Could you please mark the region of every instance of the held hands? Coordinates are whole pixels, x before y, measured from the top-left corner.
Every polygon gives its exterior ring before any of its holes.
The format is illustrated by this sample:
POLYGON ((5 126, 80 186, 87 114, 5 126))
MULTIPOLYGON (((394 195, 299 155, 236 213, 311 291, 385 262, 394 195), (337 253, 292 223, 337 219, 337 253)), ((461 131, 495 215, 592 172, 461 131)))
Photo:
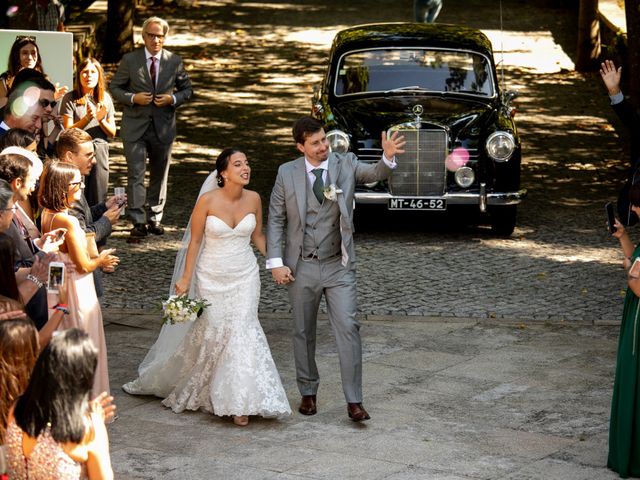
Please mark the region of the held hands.
POLYGON ((601 65, 600 73, 603 81, 607 89, 610 96, 616 95, 620 92, 621 66, 617 70, 613 61, 609 60, 605 60, 601 65))
POLYGON ((283 266, 282 267, 272 268, 272 275, 276 284, 279 285, 286 285, 296 280, 295 279, 289 267, 283 266))
POLYGON ((390 161, 394 158, 396 154, 401 154, 406 152, 401 148, 406 144, 405 137, 399 134, 397 131, 392 133, 391 137, 387 138, 386 131, 383 131, 381 135, 381 142, 385 157, 390 161))

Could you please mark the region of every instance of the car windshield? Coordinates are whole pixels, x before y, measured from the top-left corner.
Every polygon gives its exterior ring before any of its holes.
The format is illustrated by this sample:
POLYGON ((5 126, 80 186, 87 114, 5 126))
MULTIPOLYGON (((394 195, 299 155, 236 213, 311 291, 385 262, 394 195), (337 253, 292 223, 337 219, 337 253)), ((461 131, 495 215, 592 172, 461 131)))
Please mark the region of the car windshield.
POLYGON ((408 49, 394 48, 359 51, 346 54, 341 58, 335 85, 335 95, 339 96, 372 92, 379 92, 419 90, 438 92, 450 92, 465 93, 486 96, 494 96, 493 78, 491 74, 491 67, 486 57, 472 52, 428 49, 408 49))

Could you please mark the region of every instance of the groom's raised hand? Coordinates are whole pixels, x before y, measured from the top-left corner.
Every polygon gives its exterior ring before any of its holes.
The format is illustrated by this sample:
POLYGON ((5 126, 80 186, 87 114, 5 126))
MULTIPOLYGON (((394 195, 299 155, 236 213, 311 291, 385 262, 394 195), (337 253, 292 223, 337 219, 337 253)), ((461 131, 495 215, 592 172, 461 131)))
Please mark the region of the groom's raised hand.
POLYGON ((281 285, 285 285, 295 280, 289 268, 285 266, 274 268, 270 271, 272 271, 272 275, 276 284, 281 285))
POLYGON ((393 160, 396 154, 401 154, 405 152, 402 148, 406 143, 404 135, 399 136, 399 132, 394 131, 388 139, 387 136, 386 131, 383 131, 381 135, 381 142, 384 154, 387 160, 393 160))

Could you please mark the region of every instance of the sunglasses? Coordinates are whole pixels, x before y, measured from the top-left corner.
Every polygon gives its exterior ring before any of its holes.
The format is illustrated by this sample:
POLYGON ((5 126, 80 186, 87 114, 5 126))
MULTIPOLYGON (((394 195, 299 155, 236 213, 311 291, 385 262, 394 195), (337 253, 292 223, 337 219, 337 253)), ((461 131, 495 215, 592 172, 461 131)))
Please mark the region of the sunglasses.
POLYGON ((54 100, 55 101, 51 101, 47 99, 40 99, 39 102, 40 105, 44 108, 51 106, 51 108, 55 108, 58 102, 54 100))
POLYGON ((27 41, 34 42, 36 41, 36 37, 34 36, 17 35, 16 37, 16 41, 26 40, 27 41))
POLYGON ((73 182, 69 183, 69 186, 74 187, 82 186, 83 187, 85 186, 84 181, 80 181, 78 182, 73 182))

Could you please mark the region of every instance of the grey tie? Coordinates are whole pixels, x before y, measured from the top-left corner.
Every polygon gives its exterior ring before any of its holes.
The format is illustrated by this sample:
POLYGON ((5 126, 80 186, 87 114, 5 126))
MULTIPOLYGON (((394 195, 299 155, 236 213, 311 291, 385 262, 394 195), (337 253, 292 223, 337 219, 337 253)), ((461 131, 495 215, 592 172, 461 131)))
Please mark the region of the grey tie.
POLYGON ((322 168, 312 169, 312 173, 316 176, 316 178, 313 184, 313 191, 319 203, 322 204, 324 197, 324 183, 322 178, 323 170, 322 168))

